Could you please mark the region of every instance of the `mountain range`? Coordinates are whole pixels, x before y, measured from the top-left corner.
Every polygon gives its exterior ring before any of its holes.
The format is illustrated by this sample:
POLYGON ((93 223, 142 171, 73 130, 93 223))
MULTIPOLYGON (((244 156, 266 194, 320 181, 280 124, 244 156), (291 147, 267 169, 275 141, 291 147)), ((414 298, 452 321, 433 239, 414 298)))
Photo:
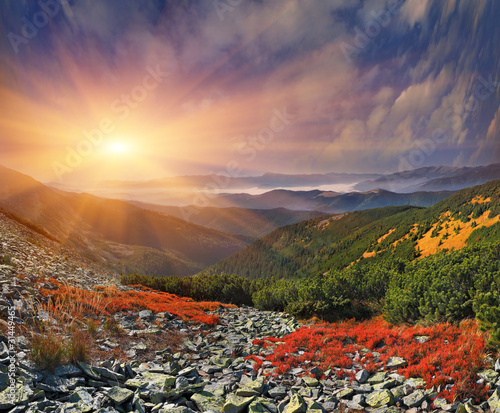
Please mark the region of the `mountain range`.
POLYGON ((28 221, 33 226, 47 233, 62 244, 75 249, 98 262, 120 272, 132 272, 185 275, 192 274, 247 245, 249 238, 225 233, 189 223, 178 218, 152 211, 147 211, 123 201, 102 199, 91 195, 69 193, 52 189, 27 176, 4 167, 0 167, 0 207, 28 221))
POLYGON ((500 163, 483 166, 471 167, 455 167, 445 166, 425 167, 412 170, 389 174, 357 183, 353 188, 354 190, 363 191, 371 190, 376 188, 405 193, 419 191, 455 191, 469 187, 483 184, 494 179, 500 179, 500 163))
POLYGON ((500 180, 495 180, 483 185, 464 189, 428 208, 405 206, 396 206, 372 209, 313 219, 280 228, 216 264, 210 271, 237 275, 253 279, 262 278, 302 278, 335 270, 342 270, 361 260, 395 259, 399 257, 409 261, 434 254, 444 250, 461 249, 467 245, 500 240, 500 180))
MULTIPOLYGON (((398 215, 402 211, 421 211, 421 207, 429 207, 426 212, 456 196, 447 191, 431 192, 397 193, 381 189, 346 194, 323 190, 297 191, 277 189, 259 195, 243 194, 215 194, 209 199, 216 206, 166 206, 142 202, 100 198, 94 195, 64 191, 48 187, 28 176, 4 167, 0 167, 0 209, 39 233, 75 250, 98 264, 117 272, 184 276, 196 273, 216 264, 218 268, 227 271, 244 266, 247 273, 254 277, 253 267, 263 260, 257 254, 249 265, 232 264, 258 244, 269 249, 265 256, 273 256, 275 234, 290 228, 298 228, 312 222, 327 222, 335 239, 348 227, 350 235, 369 239, 373 234, 359 235, 360 223, 378 216, 380 210, 382 214, 398 215), (355 226, 346 225, 352 219, 355 226), (257 243, 245 248, 258 238, 257 243)), ((452 168, 455 177, 466 176, 468 182, 494 174, 495 168, 491 165, 481 169, 452 168), (456 173, 460 169, 462 175, 456 173)), ((450 179, 450 169, 436 168, 429 172, 430 176, 442 176, 434 179, 450 179)), ((399 177, 407 182, 423 174, 423 170, 399 177)), ((295 251, 298 257, 309 255, 286 245, 286 251, 295 251)), ((292 265, 278 252, 280 265, 292 265)), ((326 249, 338 258, 342 252, 326 249)), ((272 258, 265 267, 274 266, 272 258)))
POLYGON ((485 166, 469 167, 435 166, 387 174, 348 174, 336 173, 314 174, 283 174, 267 173, 260 176, 232 177, 222 174, 216 174, 170 177, 145 181, 108 181, 96 182, 78 187, 63 187, 56 183, 50 183, 52 187, 68 191, 84 192, 103 197, 166 206, 187 207, 185 206, 229 208, 233 207, 257 209, 271 209, 284 207, 293 210, 316 210, 329 213, 340 213, 346 211, 392 205, 402 205, 406 202, 412 205, 428 206, 455 191, 468 187, 482 184, 494 179, 500 179, 500 163, 485 166), (433 197, 427 194, 413 195, 422 192, 436 192, 441 193, 433 197), (376 190, 382 190, 377 199, 370 192, 376 190), (407 202, 404 197, 393 194, 412 194, 407 202), (369 193, 355 196, 354 192, 369 193), (338 197, 334 201, 324 199, 338 197), (369 198, 368 203, 362 198, 369 198), (339 195, 346 195, 343 199, 339 195), (388 199, 385 204, 383 198, 388 199))

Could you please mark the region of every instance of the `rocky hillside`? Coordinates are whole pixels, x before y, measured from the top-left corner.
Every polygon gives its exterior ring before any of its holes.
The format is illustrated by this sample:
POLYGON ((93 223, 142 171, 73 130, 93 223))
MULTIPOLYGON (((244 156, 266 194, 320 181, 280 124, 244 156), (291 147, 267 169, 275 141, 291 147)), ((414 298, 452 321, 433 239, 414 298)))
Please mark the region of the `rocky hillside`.
POLYGON ((494 387, 499 379, 500 362, 495 363, 484 351, 485 340, 473 322, 458 326, 410 327, 395 328, 378 319, 363 323, 301 324, 291 316, 281 313, 193 300, 147 289, 95 285, 113 278, 97 265, 41 234, 4 215, 0 215, 2 250, 2 292, 0 296, 3 313, 0 325, 0 412, 161 412, 194 413, 198 412, 273 413, 369 411, 387 413, 424 411, 479 412, 500 407, 500 391, 494 387))
MULTIPOLYGON (((147 303, 141 309, 128 308, 123 297, 146 293, 148 303, 173 299, 161 293, 95 289, 95 294, 105 293, 108 298, 116 293, 122 301, 121 309, 109 315, 86 316, 98 322, 92 331, 88 320, 82 324, 81 331, 72 331, 69 326, 79 321, 78 314, 70 321, 55 313, 45 313, 46 328, 60 340, 71 340, 72 348, 81 344, 94 358, 83 357, 42 368, 32 361, 54 360, 40 350, 40 343, 48 343, 51 339, 22 326, 31 317, 35 322, 44 313, 15 300, 8 300, 16 309, 15 345, 9 351, 7 335, 0 335, 0 411, 11 412, 161 412, 192 413, 201 412, 272 413, 370 411, 379 413, 415 412, 419 411, 478 412, 500 408, 500 391, 494 387, 499 377, 500 364, 483 358, 481 339, 470 327, 403 328, 393 329, 379 322, 329 325, 302 325, 283 313, 264 312, 248 308, 224 307, 214 302, 211 312, 207 308, 208 324, 198 322, 192 314, 174 306, 173 312, 150 310, 147 303), (7 371, 11 365, 9 355, 15 357, 15 380, 13 397, 9 392, 7 371), (467 370, 457 375, 458 363, 467 370), (434 365, 424 367, 432 357, 434 365), (487 383, 493 387, 488 394, 487 383)), ((54 297, 61 285, 45 282, 39 286, 43 297, 54 297)), ((64 287, 81 298, 85 296, 76 290, 64 287)))
POLYGON ((17 290, 32 289, 34 281, 40 277, 53 277, 79 285, 92 285, 96 284, 107 285, 115 283, 117 279, 117 274, 106 269, 91 260, 38 232, 22 224, 4 213, 0 212, 0 280, 4 297, 10 299, 18 296, 17 290))

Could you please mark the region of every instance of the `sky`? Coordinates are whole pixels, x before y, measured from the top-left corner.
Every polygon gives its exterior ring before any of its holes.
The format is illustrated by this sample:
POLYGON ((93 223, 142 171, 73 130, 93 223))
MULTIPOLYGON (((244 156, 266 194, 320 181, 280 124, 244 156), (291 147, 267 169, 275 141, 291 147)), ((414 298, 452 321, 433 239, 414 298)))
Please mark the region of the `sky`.
POLYGON ((231 176, 258 175, 265 172, 292 173, 348 172, 353 173, 387 173, 433 165, 472 166, 500 162, 500 10, 498 0, 141 0, 3 0, 0 6, 0 163, 44 181, 65 184, 112 179, 141 180, 166 176, 221 173, 231 176))

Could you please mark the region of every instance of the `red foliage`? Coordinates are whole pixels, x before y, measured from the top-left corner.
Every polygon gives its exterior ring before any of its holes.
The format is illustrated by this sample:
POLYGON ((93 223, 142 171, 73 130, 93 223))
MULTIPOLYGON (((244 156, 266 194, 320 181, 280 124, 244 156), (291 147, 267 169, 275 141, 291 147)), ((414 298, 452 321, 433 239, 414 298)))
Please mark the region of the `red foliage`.
POLYGON ((133 286, 136 290, 122 291, 114 287, 97 287, 91 291, 68 286, 51 279, 51 283, 59 287, 56 291, 41 289, 42 295, 51 296, 54 303, 71 303, 73 308, 81 314, 72 314, 78 317, 97 312, 104 315, 113 314, 120 311, 136 311, 148 309, 154 312, 169 312, 176 315, 184 320, 212 325, 218 324, 221 320, 215 315, 207 315, 206 311, 213 311, 222 307, 235 307, 217 302, 195 302, 191 299, 153 290, 142 286, 133 286))
POLYGON ((369 350, 365 355, 362 351, 356 361, 371 373, 385 367, 388 359, 393 356, 403 357, 407 362, 407 366, 398 369, 398 373, 407 377, 419 377, 425 379, 427 388, 452 383, 456 383, 451 392, 442 391, 440 396, 445 397, 450 401, 462 395, 463 390, 473 383, 476 387, 472 393, 474 397, 483 399, 487 394, 487 387, 475 385, 477 371, 484 367, 484 359, 485 341, 483 336, 479 333, 475 321, 465 321, 459 326, 448 324, 441 324, 430 327, 399 327, 391 325, 381 319, 375 319, 365 322, 346 321, 333 324, 322 324, 303 328, 282 339, 267 338, 253 342, 268 348, 271 343, 280 342, 274 348, 273 354, 266 357, 276 368, 275 374, 282 374, 294 367, 305 365, 308 360, 325 370, 334 368, 341 369, 337 373, 353 367, 353 359, 346 354, 352 354, 365 348, 369 350), (417 342, 415 336, 428 336, 428 340, 424 343, 417 342), (375 357, 374 351, 380 354, 375 357))

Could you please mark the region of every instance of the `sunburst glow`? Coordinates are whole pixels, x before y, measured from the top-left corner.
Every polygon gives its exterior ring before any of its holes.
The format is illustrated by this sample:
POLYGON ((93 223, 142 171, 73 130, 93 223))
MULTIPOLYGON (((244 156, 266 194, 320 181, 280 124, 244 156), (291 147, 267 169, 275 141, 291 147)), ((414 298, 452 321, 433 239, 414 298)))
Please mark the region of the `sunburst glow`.
POLYGON ((131 150, 131 144, 125 141, 120 141, 116 140, 118 141, 113 141, 107 144, 105 149, 108 154, 117 155, 125 155, 130 154, 131 150))

